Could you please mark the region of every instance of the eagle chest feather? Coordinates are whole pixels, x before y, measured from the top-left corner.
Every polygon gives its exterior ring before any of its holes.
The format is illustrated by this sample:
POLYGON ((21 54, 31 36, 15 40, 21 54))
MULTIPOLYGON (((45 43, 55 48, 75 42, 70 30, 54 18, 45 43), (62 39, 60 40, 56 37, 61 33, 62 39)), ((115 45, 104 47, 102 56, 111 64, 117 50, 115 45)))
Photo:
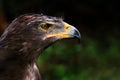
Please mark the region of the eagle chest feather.
POLYGON ((35 63, 31 65, 28 65, 28 66, 25 73, 26 73, 26 75, 24 79, 22 80, 41 80, 41 79, 37 65, 35 63))

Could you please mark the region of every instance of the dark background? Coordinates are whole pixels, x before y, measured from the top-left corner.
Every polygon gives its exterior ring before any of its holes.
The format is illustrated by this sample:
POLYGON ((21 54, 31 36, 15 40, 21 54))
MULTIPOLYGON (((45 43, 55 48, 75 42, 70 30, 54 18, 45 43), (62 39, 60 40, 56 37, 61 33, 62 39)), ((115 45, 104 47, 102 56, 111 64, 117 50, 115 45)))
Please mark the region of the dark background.
POLYGON ((119 1, 115 0, 63 0, 0 0, 0 31, 1 35, 7 25, 14 19, 20 15, 28 13, 38 13, 38 14, 42 13, 51 16, 63 17, 65 21, 72 25, 74 25, 80 31, 82 36, 81 43, 77 43, 77 40, 65 40, 58 42, 52 46, 47 49, 40 57, 38 61, 38 64, 40 64, 40 69, 42 77, 43 75, 43 80, 120 80, 120 27, 120 8, 119 1))

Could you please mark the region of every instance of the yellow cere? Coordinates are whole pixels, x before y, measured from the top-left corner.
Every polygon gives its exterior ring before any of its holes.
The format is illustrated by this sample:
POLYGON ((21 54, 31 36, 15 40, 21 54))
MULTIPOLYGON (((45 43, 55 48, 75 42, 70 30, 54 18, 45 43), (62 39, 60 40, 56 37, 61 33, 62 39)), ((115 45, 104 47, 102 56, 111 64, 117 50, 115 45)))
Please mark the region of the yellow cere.
POLYGON ((65 30, 67 31, 65 32, 69 32, 70 30, 70 26, 72 25, 67 24, 69 23, 63 22, 65 30))

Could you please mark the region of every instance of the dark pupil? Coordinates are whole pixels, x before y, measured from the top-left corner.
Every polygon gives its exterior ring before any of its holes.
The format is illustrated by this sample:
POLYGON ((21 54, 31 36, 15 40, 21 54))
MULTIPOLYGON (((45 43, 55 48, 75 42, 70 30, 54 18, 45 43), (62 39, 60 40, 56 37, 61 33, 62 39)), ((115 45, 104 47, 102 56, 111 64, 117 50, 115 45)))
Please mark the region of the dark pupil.
POLYGON ((41 24, 41 28, 46 29, 47 29, 52 25, 50 24, 43 24, 42 26, 41 24))

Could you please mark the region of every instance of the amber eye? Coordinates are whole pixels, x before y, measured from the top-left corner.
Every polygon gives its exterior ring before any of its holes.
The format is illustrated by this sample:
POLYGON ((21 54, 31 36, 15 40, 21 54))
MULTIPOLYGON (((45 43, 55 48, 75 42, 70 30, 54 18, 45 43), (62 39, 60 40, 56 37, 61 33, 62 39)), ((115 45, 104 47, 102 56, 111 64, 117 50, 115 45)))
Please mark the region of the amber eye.
POLYGON ((44 23, 40 25, 41 28, 45 30, 47 30, 53 25, 48 23, 44 23))

